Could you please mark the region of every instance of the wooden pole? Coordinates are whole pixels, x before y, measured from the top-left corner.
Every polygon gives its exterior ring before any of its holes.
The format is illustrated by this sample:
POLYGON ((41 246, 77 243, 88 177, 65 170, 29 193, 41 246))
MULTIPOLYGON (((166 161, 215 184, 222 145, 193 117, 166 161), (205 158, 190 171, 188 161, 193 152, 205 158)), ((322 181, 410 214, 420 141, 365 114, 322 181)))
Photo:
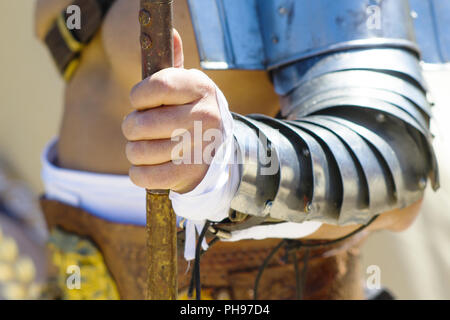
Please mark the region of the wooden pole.
MULTIPOLYGON (((152 300, 175 300, 177 296, 177 239, 176 218, 168 194, 169 190, 147 190, 147 223, 146 227, 148 251, 147 299, 152 300)), ((161 70, 173 66, 172 0, 141 0, 139 18, 141 29, 142 75, 144 79, 161 70)))

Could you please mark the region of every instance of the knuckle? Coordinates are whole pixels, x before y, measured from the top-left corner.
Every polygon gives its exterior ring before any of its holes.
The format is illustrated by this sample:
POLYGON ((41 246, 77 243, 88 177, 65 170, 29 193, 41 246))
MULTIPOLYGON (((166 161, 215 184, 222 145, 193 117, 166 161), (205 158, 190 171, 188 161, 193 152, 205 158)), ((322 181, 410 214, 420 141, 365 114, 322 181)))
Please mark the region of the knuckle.
POLYGON ((167 93, 171 92, 174 88, 174 86, 170 80, 169 74, 166 72, 162 72, 158 74, 156 74, 153 79, 152 77, 150 80, 153 87, 158 91, 162 93, 167 93))
POLYGON ((202 108, 195 113, 197 113, 196 117, 199 122, 200 120, 202 124, 204 128, 204 129, 215 128, 219 128, 221 125, 221 119, 220 114, 211 108, 202 108))
POLYGON ((215 93, 216 87, 214 82, 203 72, 199 70, 195 69, 190 69, 189 71, 193 77, 197 80, 197 90, 204 96, 215 95, 215 93))
POLYGON ((136 142, 128 142, 126 145, 126 151, 125 149, 126 156, 129 161, 130 162, 134 164, 138 162, 142 157, 143 155, 143 151, 141 147, 140 143, 136 142))
POLYGON ((133 107, 138 107, 140 104, 140 91, 139 89, 142 84, 140 83, 136 85, 131 89, 129 97, 130 102, 133 107))
POLYGON ((145 181, 149 181, 148 178, 142 169, 142 167, 140 167, 132 166, 129 170, 129 176, 131 181, 136 185, 140 187, 145 188, 149 187, 149 184, 145 181))
POLYGON ((121 127, 121 129, 123 134, 127 140, 131 139, 133 132, 132 120, 133 114, 129 114, 123 121, 121 127))
POLYGON ((215 85, 211 80, 207 80, 205 81, 200 83, 200 90, 203 94, 205 96, 214 96, 215 94, 215 85))
POLYGON ((148 128, 151 128, 153 124, 153 117, 149 116, 147 111, 135 111, 129 114, 122 124, 122 129, 123 133, 127 140, 132 141, 137 140, 146 135, 148 128))
POLYGON ((146 136, 146 132, 148 132, 148 129, 152 128, 154 125, 155 117, 150 116, 151 110, 147 111, 142 111, 136 114, 134 123, 134 127, 133 130, 135 135, 141 138, 146 136))
POLYGON ((150 166, 139 166, 133 165, 129 171, 129 176, 131 181, 136 185, 143 188, 152 189, 169 189, 173 180, 173 173, 168 171, 164 165, 150 166))

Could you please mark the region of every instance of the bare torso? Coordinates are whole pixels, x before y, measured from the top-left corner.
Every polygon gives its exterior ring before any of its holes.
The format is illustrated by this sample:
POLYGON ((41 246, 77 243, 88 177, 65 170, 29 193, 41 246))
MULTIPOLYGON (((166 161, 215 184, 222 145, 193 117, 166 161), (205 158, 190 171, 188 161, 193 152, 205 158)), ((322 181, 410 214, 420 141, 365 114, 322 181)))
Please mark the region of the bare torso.
MULTIPOLYGON (((131 111, 128 98, 131 88, 141 80, 139 38, 139 27, 137 19, 137 13, 139 9, 139 0, 117 0, 106 17, 101 30, 96 37, 83 52, 82 63, 71 81, 66 87, 64 114, 59 136, 59 164, 64 167, 80 170, 121 174, 128 173, 129 163, 125 156, 125 140, 121 131, 121 123, 125 115, 131 111)), ((208 71, 207 73, 223 91, 229 102, 231 110, 243 114, 259 112, 274 116, 279 108, 278 99, 265 72, 245 71, 208 71)), ((194 34, 186 1, 175 1, 174 12, 174 25, 183 39, 186 68, 200 68, 194 34)))

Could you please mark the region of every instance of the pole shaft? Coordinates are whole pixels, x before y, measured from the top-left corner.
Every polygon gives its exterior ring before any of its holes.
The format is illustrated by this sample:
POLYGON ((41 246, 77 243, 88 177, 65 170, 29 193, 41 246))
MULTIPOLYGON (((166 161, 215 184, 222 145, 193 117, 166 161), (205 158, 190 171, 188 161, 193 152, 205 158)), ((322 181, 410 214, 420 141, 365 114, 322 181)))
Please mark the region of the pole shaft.
MULTIPOLYGON (((148 250, 147 299, 152 300, 175 300, 177 296, 177 238, 176 219, 167 190, 147 190, 147 222, 146 229, 148 250)), ((161 70, 173 66, 173 40, 172 17, 172 0, 141 0, 141 8, 139 14, 139 20, 141 28, 142 75, 144 79, 161 70)))

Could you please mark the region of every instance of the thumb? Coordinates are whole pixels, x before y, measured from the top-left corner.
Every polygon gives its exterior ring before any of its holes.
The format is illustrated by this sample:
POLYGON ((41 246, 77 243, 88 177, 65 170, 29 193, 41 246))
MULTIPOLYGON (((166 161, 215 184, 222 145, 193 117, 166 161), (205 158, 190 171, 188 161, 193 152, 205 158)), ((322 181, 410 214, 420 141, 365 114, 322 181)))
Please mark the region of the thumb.
POLYGON ((183 68, 184 66, 184 57, 182 40, 180 35, 175 28, 174 30, 173 28, 174 42, 174 67, 177 68, 183 68))

